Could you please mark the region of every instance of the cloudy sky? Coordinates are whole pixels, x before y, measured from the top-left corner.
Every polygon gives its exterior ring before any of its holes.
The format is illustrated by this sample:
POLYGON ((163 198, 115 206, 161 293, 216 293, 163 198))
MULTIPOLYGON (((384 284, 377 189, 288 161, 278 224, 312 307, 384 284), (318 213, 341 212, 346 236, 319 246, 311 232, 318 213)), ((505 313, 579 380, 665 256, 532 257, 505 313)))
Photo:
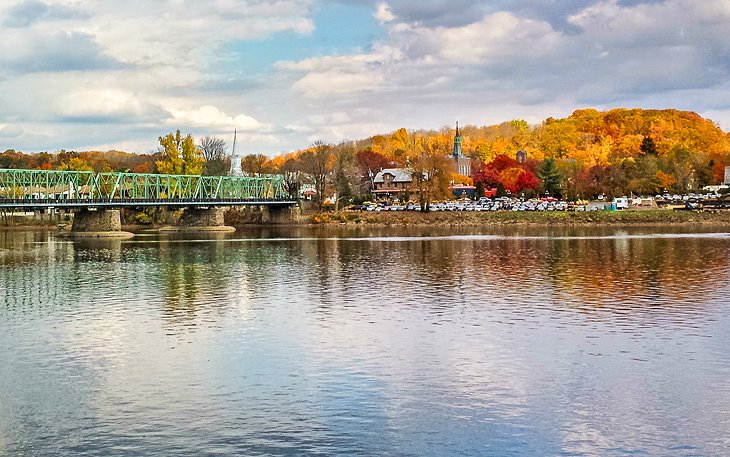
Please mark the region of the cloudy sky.
POLYGON ((495 0, 483 1, 449 0, 0 0, 0 151, 11 147, 22 151, 110 149, 144 152, 155 150, 158 136, 179 129, 194 136, 217 135, 231 143, 234 128, 238 129, 241 152, 271 154, 305 147, 317 139, 334 142, 365 137, 403 127, 410 129, 439 128, 459 120, 463 124, 486 125, 520 117, 534 124, 549 116, 562 117, 581 107, 677 108, 695 111, 730 130, 730 0, 495 0))

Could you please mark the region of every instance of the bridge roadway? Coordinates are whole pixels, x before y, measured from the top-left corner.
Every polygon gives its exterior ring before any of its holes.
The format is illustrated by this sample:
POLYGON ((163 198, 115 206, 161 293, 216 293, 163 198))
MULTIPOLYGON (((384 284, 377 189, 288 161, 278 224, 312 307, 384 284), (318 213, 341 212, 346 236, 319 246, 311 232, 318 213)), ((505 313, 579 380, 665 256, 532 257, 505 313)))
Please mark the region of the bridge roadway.
POLYGON ((182 207, 209 207, 255 205, 274 207, 284 207, 296 204, 296 200, 286 192, 283 175, 267 175, 247 177, 147 174, 119 172, 96 173, 81 171, 0 169, 0 207, 21 209, 60 208, 113 208, 155 206, 182 207))

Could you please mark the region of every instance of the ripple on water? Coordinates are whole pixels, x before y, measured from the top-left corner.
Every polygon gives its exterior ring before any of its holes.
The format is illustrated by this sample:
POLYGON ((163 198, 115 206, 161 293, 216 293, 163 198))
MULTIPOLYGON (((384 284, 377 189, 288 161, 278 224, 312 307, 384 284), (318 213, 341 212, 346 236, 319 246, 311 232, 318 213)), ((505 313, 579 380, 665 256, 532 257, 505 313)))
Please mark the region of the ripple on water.
POLYGON ((99 245, 22 238, 0 252, 0 386, 0 453, 53 455, 192 454, 519 455, 618 455, 631 452, 655 455, 724 454, 730 402, 728 388, 728 234, 570 232, 564 236, 553 230, 549 233, 404 236, 269 236, 259 239, 232 237, 219 240, 150 239, 99 245))

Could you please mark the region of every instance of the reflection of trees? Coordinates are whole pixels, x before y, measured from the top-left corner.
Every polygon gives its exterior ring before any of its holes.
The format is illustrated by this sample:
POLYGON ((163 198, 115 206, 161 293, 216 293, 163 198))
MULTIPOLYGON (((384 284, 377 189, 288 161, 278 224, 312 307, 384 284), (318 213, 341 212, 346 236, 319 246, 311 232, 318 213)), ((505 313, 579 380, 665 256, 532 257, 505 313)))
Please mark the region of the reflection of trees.
MULTIPOLYGON (((219 243, 210 243, 196 244, 160 241, 159 249, 159 272, 164 299, 163 316, 172 327, 185 324, 195 320, 200 306, 212 302, 206 297, 217 291, 225 290, 225 284, 226 275, 219 271, 218 256, 220 251, 219 243)), ((224 303, 214 302, 213 305, 220 305, 224 303)))
POLYGON ((619 315, 624 319, 681 318, 681 314, 707 307, 724 292, 728 268, 727 240, 708 237, 635 237, 610 229, 504 229, 505 237, 459 239, 391 238, 398 235, 432 236, 458 233, 468 236, 469 230, 419 228, 408 230, 370 227, 349 232, 298 228, 290 229, 266 228, 250 235, 253 240, 190 241, 172 239, 149 244, 111 240, 100 242, 53 241, 40 232, 0 232, 0 300, 4 311, 68 306, 110 294, 108 287, 118 288, 121 296, 160 303, 166 323, 174 332, 193 327, 212 313, 223 313, 274 298, 297 301, 303 298, 318 313, 328 317, 344 309, 371 314, 380 309, 421 309, 432 314, 442 314, 467 307, 488 306, 506 310, 569 309, 597 318, 619 315), (98 287, 107 284, 104 295, 98 287), (281 237, 297 240, 275 241, 281 237), (260 236, 270 240, 254 240, 260 236))
POLYGON ((551 247, 553 261, 548 273, 557 298, 561 299, 567 306, 578 307, 587 312, 602 309, 638 313, 656 308, 664 311, 673 307, 701 307, 714 290, 719 290, 724 287, 724 279, 717 275, 716 271, 727 271, 727 256, 713 246, 713 240, 700 238, 617 238, 604 240, 555 240, 551 247))
POLYGON ((278 248, 259 243, 243 244, 224 242, 180 242, 180 240, 162 240, 159 245, 157 264, 160 286, 164 296, 163 309, 163 316, 170 331, 175 332, 194 328, 200 320, 212 313, 219 314, 225 313, 233 307, 240 307, 252 294, 267 290, 266 282, 274 275, 275 254, 278 248))
MULTIPOLYGON (((658 313, 666 314, 705 306, 715 291, 724 289, 725 273, 728 267, 725 241, 710 238, 667 236, 636 236, 611 228, 526 231, 526 236, 515 236, 514 232, 504 237, 464 239, 410 239, 394 240, 377 236, 396 236, 400 231, 388 228, 348 233, 344 239, 318 239, 296 244, 303 274, 308 277, 309 293, 317 297, 316 309, 331 311, 364 302, 375 308, 389 306, 422 307, 432 314, 460 307, 496 304, 502 307, 573 309, 599 317, 603 314, 626 314, 635 319, 644 319, 658 313)), ((312 232, 308 236, 325 238, 343 233, 312 232)))
POLYGON ((70 272, 67 264, 58 264, 54 262, 47 262, 42 268, 31 262, 23 262, 0 255, 1 262, 0 271, 0 316, 6 313, 16 313, 20 316, 37 311, 48 311, 63 303, 69 295, 71 284, 69 280, 70 272))
MULTIPOLYGON (((80 252, 82 259, 84 249, 72 242, 53 238, 48 232, 32 231, 10 232, 0 232, 0 311, 16 313, 48 312, 58 307, 77 306, 79 297, 93 297, 99 287, 89 277, 79 278, 83 275, 76 266, 80 252)), ((113 250, 108 250, 105 255, 112 255, 113 250)))

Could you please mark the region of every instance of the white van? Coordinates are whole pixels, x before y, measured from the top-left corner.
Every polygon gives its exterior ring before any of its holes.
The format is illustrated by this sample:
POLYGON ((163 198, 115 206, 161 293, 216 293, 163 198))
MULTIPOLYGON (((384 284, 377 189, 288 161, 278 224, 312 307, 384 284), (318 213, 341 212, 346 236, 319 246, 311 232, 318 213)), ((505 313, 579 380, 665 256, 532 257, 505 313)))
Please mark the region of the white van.
POLYGON ((626 197, 615 197, 613 201, 617 210, 622 209, 627 209, 629 206, 629 199, 626 197))

